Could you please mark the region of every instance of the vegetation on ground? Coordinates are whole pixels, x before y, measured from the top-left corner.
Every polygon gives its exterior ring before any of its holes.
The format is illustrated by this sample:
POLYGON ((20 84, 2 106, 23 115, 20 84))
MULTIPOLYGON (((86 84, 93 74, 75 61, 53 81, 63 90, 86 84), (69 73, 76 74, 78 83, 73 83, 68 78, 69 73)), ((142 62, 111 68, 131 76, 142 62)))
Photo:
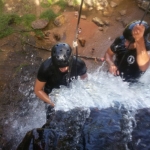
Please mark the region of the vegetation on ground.
MULTIPOLYGON (((42 36, 42 32, 39 30, 34 30, 31 26, 31 24, 34 20, 39 19, 33 14, 25 14, 22 16, 20 16, 16 13, 12 14, 6 13, 3 12, 4 2, 4 0, 0 0, 0 33, 0 38, 6 37, 7 36, 15 32, 18 32, 18 30, 16 30, 16 27, 20 25, 24 28, 25 31, 32 31, 36 32, 34 33, 42 36)), ((55 14, 53 10, 49 7, 53 5, 53 1, 51 0, 47 0, 47 2, 46 3, 42 2, 41 3, 42 6, 47 7, 45 11, 41 12, 39 18, 43 18, 48 19, 51 24, 54 20, 59 14, 55 14)), ((62 8, 61 9, 62 11, 67 7, 67 3, 63 0, 59 0, 59 1, 54 4, 55 5, 57 5, 62 8)), ((25 9, 24 7, 25 11, 27 9, 24 5, 25 9)))
POLYGON ((43 2, 43 1, 39 4, 44 8, 50 7, 52 4, 52 0, 47 0, 47 2, 43 2))
POLYGON ((16 14, 1 14, 0 17, 0 38, 2 38, 11 34, 19 30, 15 30, 14 25, 20 25, 24 26, 25 29, 31 29, 31 22, 35 20, 36 18, 36 16, 32 14, 27 14, 21 17, 16 14))
POLYGON ((31 28, 31 24, 36 18, 36 16, 32 14, 27 14, 23 15, 20 19, 21 19, 20 23, 26 27, 29 28, 31 28))
POLYGON ((0 15, 2 12, 4 3, 3 0, 0 0, 0 15))
POLYGON ((5 14, 1 14, 0 17, 0 21, 1 19, 0 24, 0 38, 2 38, 13 33, 14 31, 12 27, 9 25, 11 25, 16 22, 17 22, 18 15, 17 17, 17 15, 5 14))
POLYGON ((41 13, 40 18, 44 18, 50 20, 48 21, 53 21, 58 15, 53 12, 53 10, 49 9, 45 11, 46 12, 41 13))
POLYGON ((61 9, 63 11, 67 6, 67 2, 64 1, 64 0, 60 0, 54 4, 58 5, 61 9))

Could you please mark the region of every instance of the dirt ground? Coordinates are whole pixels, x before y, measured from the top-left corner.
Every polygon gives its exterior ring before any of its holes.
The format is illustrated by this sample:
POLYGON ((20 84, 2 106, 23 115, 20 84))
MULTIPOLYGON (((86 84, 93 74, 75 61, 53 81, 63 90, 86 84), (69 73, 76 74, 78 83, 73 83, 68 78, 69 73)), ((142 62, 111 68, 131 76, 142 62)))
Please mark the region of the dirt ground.
MULTIPOLYGON (((86 40, 85 46, 83 48, 78 42, 78 53, 81 55, 91 57, 99 57, 99 58, 103 57, 107 49, 116 37, 121 34, 124 28, 122 22, 116 21, 116 17, 121 17, 122 20, 127 23, 137 19, 140 20, 145 12, 137 7, 137 1, 133 0, 113 0, 118 3, 118 6, 110 9, 111 15, 108 17, 104 17, 101 11, 94 10, 90 11, 82 11, 82 15, 84 15, 87 17, 86 20, 82 19, 80 21, 79 28, 81 28, 81 33, 77 36, 86 40), (99 28, 91 19, 95 17, 98 17, 102 19, 106 19, 110 22, 110 26, 105 26, 103 31, 100 31, 99 28), (126 10, 126 15, 122 16, 118 13, 122 10, 126 10)), ((14 75, 18 72, 15 71, 20 67, 22 67, 26 63, 22 56, 27 54, 24 51, 24 46, 22 45, 21 36, 17 33, 2 39, 0 39, 0 91, 2 91, 8 82, 12 80, 14 75)), ((66 42, 72 46, 75 38, 75 33, 78 19, 75 15, 75 11, 72 7, 72 9, 66 9, 63 14, 65 15, 66 19, 66 23, 60 27, 56 27, 52 29, 48 27, 44 31, 57 32, 64 36, 59 42, 66 42)), ((51 45, 49 39, 41 40, 33 36, 27 40, 38 47, 47 48, 45 49, 50 49, 51 45)), ((89 72, 94 71, 97 67, 101 65, 102 62, 98 62, 94 60, 84 59, 87 65, 89 72)), ((37 49, 38 56, 44 59, 48 58, 50 56, 50 52, 48 51, 37 49)), ((149 14, 145 16, 144 20, 150 23, 150 16, 149 14)), ((75 55, 75 49, 74 52, 75 55)))

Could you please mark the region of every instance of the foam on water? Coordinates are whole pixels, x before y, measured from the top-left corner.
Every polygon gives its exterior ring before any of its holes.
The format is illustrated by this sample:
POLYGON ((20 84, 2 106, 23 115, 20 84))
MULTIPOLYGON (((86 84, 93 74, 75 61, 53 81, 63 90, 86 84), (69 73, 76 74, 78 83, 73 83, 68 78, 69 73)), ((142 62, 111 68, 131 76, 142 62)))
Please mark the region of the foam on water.
MULTIPOLYGON (((4 129, 5 135, 8 141, 12 141, 13 139, 13 144, 11 150, 16 150, 17 147, 24 137, 28 131, 30 131, 34 128, 40 128, 46 123, 46 119, 45 104, 44 105, 43 101, 39 100, 32 91, 33 91, 33 82, 31 87, 27 86, 21 90, 21 88, 18 90, 21 92, 26 96, 26 99, 22 101, 22 106, 19 108, 18 104, 15 110, 12 112, 9 112, 8 118, 6 119, 5 120, 3 124, 4 124, 4 129)), ((20 87, 22 86, 24 85, 20 85, 20 87)), ((9 111, 9 108, 8 109, 9 111)))
MULTIPOLYGON (((84 80, 79 79, 74 81, 70 84, 70 88, 63 86, 59 89, 54 89, 50 95, 51 99, 55 102, 55 110, 62 110, 67 111, 77 107, 81 107, 84 109, 89 109, 89 107, 96 107, 100 109, 104 108, 113 107, 117 106, 118 107, 124 106, 129 109, 135 110, 137 109, 146 107, 146 108, 150 107, 150 93, 149 95, 150 87, 150 82, 149 78, 150 74, 150 70, 149 68, 140 80, 140 83, 129 85, 129 83, 123 82, 120 77, 115 77, 106 72, 100 71, 101 68, 97 68, 99 69, 93 73, 88 73, 88 79, 84 80)), ((20 86, 20 92, 27 96, 26 104, 21 104, 26 108, 21 111, 11 112, 9 118, 4 122, 5 126, 11 124, 11 128, 7 128, 6 133, 9 139, 16 139, 16 144, 14 147, 19 143, 28 131, 34 128, 39 128, 45 123, 46 119, 45 104, 34 95, 33 90, 33 83, 30 88, 26 85, 21 85, 24 87, 22 91, 20 86)))
POLYGON ((150 69, 148 69, 146 73, 141 78, 139 83, 136 83, 129 85, 129 83, 123 82, 121 78, 119 77, 115 77, 111 75, 106 72, 101 71, 101 72, 97 71, 88 75, 88 79, 84 80, 76 80, 71 83, 70 88, 68 88, 63 86, 58 90, 54 89, 50 95, 50 96, 55 102, 56 106, 55 107, 56 110, 62 110, 67 111, 76 107, 81 107, 85 108, 92 107, 98 107, 99 109, 103 108, 112 107, 116 105, 123 105, 130 109, 137 109, 146 107, 150 107, 150 93, 149 95, 150 87, 150 83, 149 79, 150 73, 150 69))

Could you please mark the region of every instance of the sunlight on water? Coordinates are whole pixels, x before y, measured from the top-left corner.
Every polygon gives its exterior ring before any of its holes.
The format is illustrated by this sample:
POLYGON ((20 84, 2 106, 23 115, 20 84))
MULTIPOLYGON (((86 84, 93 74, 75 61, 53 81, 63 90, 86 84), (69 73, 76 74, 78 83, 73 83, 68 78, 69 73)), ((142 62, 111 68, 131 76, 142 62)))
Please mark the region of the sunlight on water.
POLYGON ((91 107, 98 107, 99 109, 103 108, 112 107, 116 105, 123 105, 130 109, 137 109, 141 108, 148 107, 150 106, 150 93, 149 95, 150 87, 150 82, 149 78, 150 74, 150 68, 141 78, 139 83, 136 83, 129 85, 129 83, 123 82, 120 77, 115 77, 105 72, 101 71, 102 72, 96 71, 95 73, 89 74, 88 75, 88 79, 86 80, 77 80, 71 83, 70 88, 64 87, 58 90, 54 89, 50 95, 50 96, 55 102, 56 106, 55 107, 56 110, 64 110, 66 111, 72 109, 76 107, 82 107, 86 108, 91 107))
MULTIPOLYGON (((55 102, 55 110, 62 110, 67 111, 74 108, 79 107, 86 109, 90 107, 96 107, 100 109, 104 108, 113 107, 121 108, 122 105, 131 110, 135 110, 141 108, 150 107, 150 93, 149 95, 150 87, 150 82, 149 78, 150 74, 150 69, 146 72, 140 80, 140 83, 130 85, 122 81, 120 77, 115 77, 107 73, 108 72, 98 71, 102 68, 98 68, 94 73, 88 73, 88 79, 84 80, 75 80, 70 84, 70 88, 63 86, 59 89, 54 89, 50 95, 51 99, 55 102)), ((22 139, 26 133, 34 128, 39 128, 46 123, 46 119, 45 104, 41 100, 37 98, 33 92, 33 83, 29 85, 31 86, 23 85, 20 86, 20 91, 25 95, 27 99, 22 103, 22 110, 16 110, 16 112, 11 112, 9 119, 4 121, 6 126, 11 124, 11 128, 6 128, 7 131, 5 132, 9 132, 8 137, 10 139, 16 139, 17 145, 22 139), (14 136, 15 134, 15 138, 13 138, 14 136)))
POLYGON ((5 128, 5 130, 4 128, 8 141, 14 140, 13 141, 13 143, 12 150, 15 150, 16 148, 28 131, 30 131, 34 128, 41 128, 46 122, 45 104, 40 100, 37 98, 33 92, 33 83, 31 83, 31 86, 24 85, 20 85, 20 87, 19 91, 26 97, 22 102, 20 108, 19 107, 9 114, 9 118, 4 122, 5 128))

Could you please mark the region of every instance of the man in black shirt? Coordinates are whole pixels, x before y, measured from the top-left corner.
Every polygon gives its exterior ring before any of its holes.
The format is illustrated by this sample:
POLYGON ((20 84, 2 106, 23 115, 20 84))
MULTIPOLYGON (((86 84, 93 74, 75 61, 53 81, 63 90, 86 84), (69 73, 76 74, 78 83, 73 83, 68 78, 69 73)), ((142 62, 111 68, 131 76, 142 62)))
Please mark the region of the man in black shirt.
POLYGON ((123 80, 125 81, 132 82, 137 81, 142 74, 148 69, 150 60, 148 52, 150 49, 150 43, 149 39, 150 33, 150 28, 146 21, 142 21, 141 23, 140 19, 139 21, 135 21, 129 24, 125 29, 123 33, 123 36, 121 36, 115 39, 115 40, 110 47, 106 52, 105 57, 106 61, 108 64, 109 68, 109 72, 116 76, 116 75, 120 75, 123 80), (115 59, 114 57, 115 55, 115 59))
POLYGON ((53 103, 48 95, 54 88, 60 88, 60 85, 64 85, 67 86, 68 82, 69 82, 75 78, 75 77, 80 76, 81 79, 83 79, 87 77, 87 69, 85 64, 84 61, 79 58, 74 57, 76 56, 71 56, 72 50, 70 46, 68 44, 64 43, 59 43, 55 45, 54 45, 51 52, 51 57, 44 61, 41 65, 38 71, 37 78, 35 83, 34 90, 35 94, 42 100, 50 105, 50 109, 54 107, 54 103, 53 103))

